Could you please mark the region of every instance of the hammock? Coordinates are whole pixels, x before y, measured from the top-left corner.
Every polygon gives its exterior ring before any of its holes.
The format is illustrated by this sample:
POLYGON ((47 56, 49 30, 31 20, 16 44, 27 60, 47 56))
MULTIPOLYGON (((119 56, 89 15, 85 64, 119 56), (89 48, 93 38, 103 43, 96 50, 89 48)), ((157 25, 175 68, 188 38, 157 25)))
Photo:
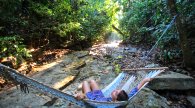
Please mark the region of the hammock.
MULTIPOLYGON (((105 96, 106 97, 110 97, 111 92, 116 89, 120 89, 124 90, 129 94, 131 90, 133 87, 129 85, 134 85, 134 87, 139 83, 136 83, 135 82, 136 77, 125 72, 123 72, 121 73, 107 86, 103 89, 102 90, 102 91, 105 96), (131 83, 135 83, 135 84, 133 84, 131 83)), ((133 96, 128 99, 128 101, 124 101, 110 102, 104 102, 96 101, 87 99, 83 100, 90 106, 97 108, 109 108, 124 107, 130 102, 132 98, 136 96, 137 93, 140 93, 138 92, 148 84, 149 83, 145 83, 139 91, 134 94, 133 96)), ((160 73, 164 71, 165 70, 152 70, 154 71, 150 71, 147 75, 144 75, 146 76, 140 79, 147 78, 153 78, 160 74, 160 73)), ((139 81, 141 80, 137 81, 137 82, 141 82, 139 81)))
MULTIPOLYGON (((73 103, 79 106, 83 107, 87 107, 104 108, 109 108, 122 107, 126 106, 129 102, 141 89, 135 94, 127 101, 108 102, 102 102, 86 99, 82 100, 78 100, 73 96, 55 89, 44 84, 36 81, 35 80, 23 75, 19 73, 15 70, 8 67, 4 65, 0 64, 0 74, 7 79, 11 80, 16 83, 14 84, 19 84, 21 89, 25 92, 28 91, 27 85, 32 86, 32 87, 42 91, 49 94, 54 95, 54 96, 59 98, 64 99, 73 103)), ((120 88, 124 90, 128 93, 129 93, 132 88, 131 89, 130 85, 133 85, 132 82, 135 83, 135 76, 133 76, 125 72, 121 72, 106 88, 102 89, 103 94, 107 97, 108 96, 110 96, 111 92, 115 89, 120 88)), ((155 70, 150 72, 144 77, 153 78, 165 70, 155 70)), ((147 83, 142 87, 142 88, 147 85, 147 83)))

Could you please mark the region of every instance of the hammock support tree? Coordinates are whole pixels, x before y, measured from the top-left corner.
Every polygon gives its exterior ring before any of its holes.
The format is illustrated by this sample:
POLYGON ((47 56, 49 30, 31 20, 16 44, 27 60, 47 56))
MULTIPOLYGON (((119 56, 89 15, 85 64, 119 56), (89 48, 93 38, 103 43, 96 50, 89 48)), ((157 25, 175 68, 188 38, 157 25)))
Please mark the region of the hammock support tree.
MULTIPOLYGON (((42 91, 43 92, 53 95, 56 97, 69 101, 81 107, 87 107, 104 108, 113 108, 122 107, 126 106, 129 102, 141 89, 133 96, 127 101, 108 102, 102 102, 85 99, 83 100, 78 100, 73 96, 55 89, 37 81, 33 79, 28 77, 21 74, 15 70, 8 67, 4 65, 0 64, 0 76, 1 74, 4 78, 12 81, 17 85, 19 84, 22 91, 27 92, 28 92, 28 87, 26 86, 30 86, 37 89, 42 91)), ((120 88, 124 90, 129 93, 132 88, 130 88, 131 83, 134 83, 135 79, 135 76, 133 76, 125 72, 122 72, 106 87, 103 89, 102 90, 103 93, 106 97, 109 96, 112 91, 118 88, 120 88)), ((153 78, 158 75, 162 72, 164 71, 164 69, 162 70, 154 70, 148 73, 145 77, 152 78, 153 78)), ((148 84, 145 84, 142 88, 146 86, 148 84)))

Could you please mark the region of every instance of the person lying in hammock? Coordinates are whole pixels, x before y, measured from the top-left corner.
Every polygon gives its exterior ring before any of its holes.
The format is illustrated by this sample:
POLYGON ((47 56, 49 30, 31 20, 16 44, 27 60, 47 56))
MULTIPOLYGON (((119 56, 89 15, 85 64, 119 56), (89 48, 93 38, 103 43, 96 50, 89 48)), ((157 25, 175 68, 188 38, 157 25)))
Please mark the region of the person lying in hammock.
POLYGON ((99 88, 99 87, 96 81, 95 80, 85 81, 82 83, 82 92, 84 93, 77 93, 75 97, 79 100, 86 98, 91 99, 89 100, 102 101, 108 102, 111 101, 126 101, 131 97, 146 83, 152 80, 152 78, 146 78, 144 79, 139 83, 137 87, 133 88, 129 94, 128 94, 123 90, 113 90, 111 94, 111 97, 105 97, 102 92, 99 88))

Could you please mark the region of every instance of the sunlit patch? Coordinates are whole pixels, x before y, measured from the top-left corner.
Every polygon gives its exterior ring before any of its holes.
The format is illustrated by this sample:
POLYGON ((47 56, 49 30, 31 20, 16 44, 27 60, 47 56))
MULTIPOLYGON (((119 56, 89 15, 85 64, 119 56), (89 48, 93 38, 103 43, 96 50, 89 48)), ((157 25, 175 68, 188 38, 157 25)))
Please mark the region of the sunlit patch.
POLYGON ((119 49, 121 48, 119 46, 122 41, 121 37, 116 33, 115 32, 111 32, 108 37, 107 35, 105 38, 105 42, 106 42, 105 44, 101 44, 93 45, 91 49, 90 50, 89 54, 94 55, 101 58, 106 56, 109 55, 111 56, 113 53, 114 52, 118 50, 119 49))
POLYGON ((93 45, 91 49, 90 50, 89 54, 94 55, 99 55, 106 54, 111 51, 113 51, 116 47, 117 49, 122 41, 120 40, 115 40, 117 41, 113 41, 106 44, 93 45))
POLYGON ((36 64, 34 64, 35 66, 33 68, 34 73, 35 72, 40 71, 44 71, 44 70, 52 68, 54 66, 58 65, 60 61, 61 62, 62 61, 60 60, 52 63, 46 64, 45 65, 36 67, 36 64))
POLYGON ((117 47, 118 47, 121 42, 122 41, 113 41, 115 42, 111 42, 107 44, 102 45, 105 47, 114 47, 112 48, 117 47))
POLYGON ((53 88, 58 89, 64 86, 75 78, 75 76, 69 76, 65 78, 58 82, 54 84, 53 88))
POLYGON ((37 49, 32 48, 28 50, 31 52, 33 52, 37 49))

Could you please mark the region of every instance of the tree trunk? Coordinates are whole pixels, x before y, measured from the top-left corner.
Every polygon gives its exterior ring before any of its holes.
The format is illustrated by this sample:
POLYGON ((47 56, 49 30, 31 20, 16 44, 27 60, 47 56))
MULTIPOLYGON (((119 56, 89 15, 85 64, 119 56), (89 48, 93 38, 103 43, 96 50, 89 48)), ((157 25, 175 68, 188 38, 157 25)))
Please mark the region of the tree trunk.
POLYGON ((123 32, 115 26, 113 24, 112 27, 114 29, 123 36, 125 36, 123 32))
POLYGON ((181 19, 177 11, 177 9, 176 5, 175 0, 167 0, 167 4, 169 8, 171 15, 173 16, 177 15, 176 22, 176 26, 178 30, 180 42, 180 46, 182 51, 183 56, 183 60, 186 67, 190 67, 195 68, 195 57, 193 57, 193 55, 190 49, 187 39, 187 35, 185 29, 182 24, 181 21, 181 19))

